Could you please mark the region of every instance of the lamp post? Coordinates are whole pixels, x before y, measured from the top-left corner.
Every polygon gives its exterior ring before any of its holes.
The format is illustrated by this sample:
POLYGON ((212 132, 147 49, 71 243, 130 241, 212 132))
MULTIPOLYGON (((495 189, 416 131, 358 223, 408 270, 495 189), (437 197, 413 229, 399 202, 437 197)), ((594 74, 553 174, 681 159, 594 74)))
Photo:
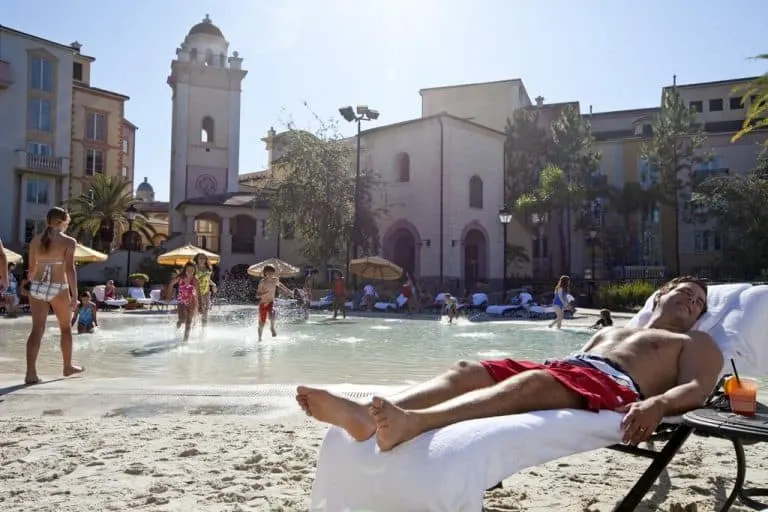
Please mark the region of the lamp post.
MULTIPOLYGON (((354 191, 354 213, 351 258, 358 258, 357 238, 359 215, 359 189, 361 154, 361 125, 362 121, 369 121, 378 119, 379 115, 378 111, 370 108, 366 105, 358 105, 355 110, 352 106, 347 106, 339 108, 339 112, 347 122, 357 122, 356 145, 356 161, 354 191)), ((347 274, 349 269, 350 250, 347 250, 347 274)), ((355 289, 357 288, 356 283, 357 279, 355 277, 354 284, 355 289)))
POLYGON ((595 284, 595 246, 598 234, 596 230, 590 230, 589 235, 591 254, 591 282, 589 292, 589 296, 590 304, 594 305, 593 299, 593 295, 595 284))
POLYGON ((502 301, 505 305, 506 303, 507 286, 506 281, 507 274, 508 254, 507 255, 508 245, 507 241, 508 237, 508 225, 512 219, 512 214, 505 204, 498 212, 498 217, 503 229, 503 273, 502 284, 503 288, 502 301))
POLYGON ((138 212, 132 203, 125 212, 125 216, 128 222, 128 230, 126 234, 127 263, 126 278, 127 287, 130 287, 131 254, 133 247, 133 223, 138 212))

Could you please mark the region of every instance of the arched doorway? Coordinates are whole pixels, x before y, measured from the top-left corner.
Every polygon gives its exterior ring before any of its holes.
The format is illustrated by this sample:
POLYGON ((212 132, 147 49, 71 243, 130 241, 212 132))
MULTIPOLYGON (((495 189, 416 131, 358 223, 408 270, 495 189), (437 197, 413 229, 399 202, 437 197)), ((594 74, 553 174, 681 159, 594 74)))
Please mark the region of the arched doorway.
POLYGON ((218 254, 220 251, 220 217, 214 213, 207 212, 194 217, 194 245, 207 250, 218 254))
POLYGON ((392 261, 399 266, 406 272, 413 276, 415 275, 416 263, 416 241, 412 233, 408 229, 402 228, 393 234, 392 239, 392 261))
POLYGON ((464 278, 465 286, 472 288, 479 282, 483 282, 487 281, 487 240, 483 232, 476 228, 472 228, 466 232, 464 239, 464 278))

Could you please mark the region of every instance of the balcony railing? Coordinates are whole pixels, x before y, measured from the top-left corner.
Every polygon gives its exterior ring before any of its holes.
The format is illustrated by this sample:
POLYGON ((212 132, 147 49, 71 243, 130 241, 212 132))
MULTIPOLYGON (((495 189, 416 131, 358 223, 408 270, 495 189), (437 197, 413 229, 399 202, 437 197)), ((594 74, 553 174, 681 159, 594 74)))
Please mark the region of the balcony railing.
POLYGON ((8 88, 13 82, 11 75, 11 67, 9 62, 4 61, 0 60, 0 90, 8 88))
POLYGON ((17 160, 16 167, 23 170, 41 171, 54 174, 62 174, 64 168, 63 161, 64 159, 60 157, 46 156, 30 153, 23 151, 17 151, 16 154, 17 160))

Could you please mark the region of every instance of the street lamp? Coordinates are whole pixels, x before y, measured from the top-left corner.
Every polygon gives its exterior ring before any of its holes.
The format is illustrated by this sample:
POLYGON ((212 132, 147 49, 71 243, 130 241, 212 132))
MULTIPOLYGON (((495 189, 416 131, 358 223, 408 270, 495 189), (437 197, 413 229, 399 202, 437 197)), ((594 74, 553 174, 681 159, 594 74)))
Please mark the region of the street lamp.
POLYGON ((503 231, 503 276, 502 283, 503 288, 502 301, 505 305, 506 303, 507 285, 506 285, 508 257, 507 253, 508 247, 507 241, 508 233, 508 225, 511 221, 513 216, 505 204, 499 211, 498 214, 499 220, 502 225, 503 231))
MULTIPOLYGON (((358 105, 355 110, 352 106, 347 106, 339 108, 339 113, 347 122, 357 122, 356 147, 356 163, 354 193, 354 214, 352 244, 352 257, 357 259, 357 235, 359 215, 359 190, 361 151, 361 125, 362 121, 370 121, 378 119, 379 115, 378 111, 370 108, 366 105, 358 105)), ((349 269, 349 263, 350 255, 348 250, 347 255, 347 274, 349 269)), ((356 277, 355 279, 355 290, 356 288, 356 277)))
POLYGON ((589 235, 591 254, 591 285, 589 290, 589 294, 590 304, 594 306, 593 297, 593 293, 595 285, 595 246, 597 239, 598 234, 596 230, 590 230, 589 235))
POLYGON ((131 254, 133 247, 133 223, 138 213, 137 208, 132 204, 126 209, 125 216, 128 222, 128 230, 126 234, 127 263, 126 276, 126 282, 128 287, 130 288, 130 284, 131 254))

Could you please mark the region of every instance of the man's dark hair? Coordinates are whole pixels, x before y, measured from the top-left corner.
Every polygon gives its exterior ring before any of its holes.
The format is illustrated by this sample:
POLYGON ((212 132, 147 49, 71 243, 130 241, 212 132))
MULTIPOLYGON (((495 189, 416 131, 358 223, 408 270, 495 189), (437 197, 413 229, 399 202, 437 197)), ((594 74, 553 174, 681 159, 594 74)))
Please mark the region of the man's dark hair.
POLYGON ((263 274, 265 274, 271 272, 276 272, 276 268, 271 265, 265 265, 263 268, 263 274))
POLYGON ((680 276, 669 281, 660 287, 654 298, 653 309, 656 308, 662 296, 674 289, 680 284, 687 283, 692 283, 700 287, 704 291, 705 297, 704 306, 699 317, 703 316, 703 314, 707 312, 707 285, 704 281, 692 276, 680 276))

